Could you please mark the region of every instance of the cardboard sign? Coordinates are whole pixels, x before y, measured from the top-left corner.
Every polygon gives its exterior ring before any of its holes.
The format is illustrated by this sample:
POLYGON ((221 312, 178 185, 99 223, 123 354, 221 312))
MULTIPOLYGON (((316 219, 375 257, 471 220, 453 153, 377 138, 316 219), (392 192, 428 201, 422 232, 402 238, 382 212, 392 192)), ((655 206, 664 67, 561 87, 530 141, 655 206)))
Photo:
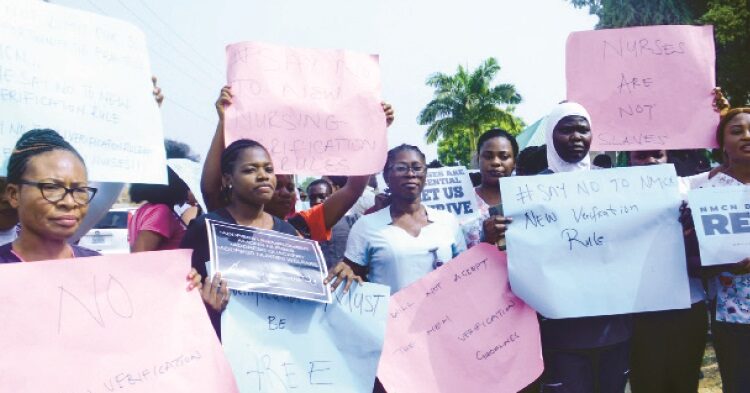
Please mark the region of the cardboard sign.
POLYGON ((386 286, 366 283, 362 285, 354 285, 349 293, 343 294, 341 288, 335 293, 333 302, 328 305, 296 299, 253 293, 234 292, 232 299, 222 316, 222 340, 242 393, 284 393, 296 391, 308 393, 371 393, 384 337, 390 290, 386 286))
POLYGON ((270 151, 278 173, 292 173, 342 175, 364 175, 376 173, 382 169, 387 154, 386 121, 380 102, 380 73, 377 57, 340 50, 323 50, 292 48, 254 42, 245 42, 227 46, 227 79, 232 88, 233 104, 227 108, 225 126, 227 144, 241 138, 255 139, 270 151))
POLYGON ((203 391, 208 392, 238 392, 232 373, 197 290, 188 293, 186 277, 190 267, 190 250, 166 251, 26 263, 0 264, 0 301, 4 320, 0 327, 0 347, 4 348, 0 361, 0 387, 6 392, 53 392, 106 393, 116 391, 139 393, 203 391))
POLYGON ((682 228, 678 220, 681 201, 676 174, 673 165, 649 166, 573 172, 548 175, 503 178, 501 185, 505 215, 514 218, 506 234, 511 286, 516 294, 547 318, 569 318, 687 308, 691 306, 682 228))
POLYGON ((723 187, 719 188, 702 188, 691 190, 689 194, 689 201, 699 243, 701 262, 704 266, 718 265, 736 263, 750 256, 750 187, 723 187))
POLYGON ((518 392, 536 379, 543 370, 540 335, 536 312, 510 291, 505 254, 492 245, 480 244, 463 253, 452 261, 415 283, 393 295, 389 308, 388 326, 378 376, 389 393, 449 393, 518 392))
POLYGON ((231 289, 279 295, 330 303, 331 299, 330 291, 323 281, 328 275, 326 263, 317 242, 277 232, 242 226, 206 219, 211 258, 209 272, 220 272, 231 289))
POLYGON ((568 38, 566 54, 567 99, 582 104, 591 114, 593 138, 591 149, 608 151, 617 150, 689 149, 715 147, 714 133, 720 117, 712 108, 713 96, 712 91, 715 86, 715 52, 712 26, 649 26, 620 29, 610 29, 572 33, 568 38))
POLYGON ((50 128, 57 131, 81 153, 87 166, 89 180, 128 183, 167 183, 163 132, 159 110, 153 98, 150 66, 145 38, 142 32, 130 24, 111 18, 36 1, 7 0, 0 3, 0 120, 0 176, 5 176, 7 161, 16 142, 23 133, 33 128, 50 128))

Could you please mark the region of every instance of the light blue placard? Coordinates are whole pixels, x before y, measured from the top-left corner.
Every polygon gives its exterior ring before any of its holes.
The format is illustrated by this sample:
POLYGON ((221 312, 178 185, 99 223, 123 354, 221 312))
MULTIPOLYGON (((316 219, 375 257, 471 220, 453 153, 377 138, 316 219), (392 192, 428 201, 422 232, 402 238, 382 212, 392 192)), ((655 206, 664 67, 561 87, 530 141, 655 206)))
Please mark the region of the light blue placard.
POLYGON ((547 318, 566 318, 618 314, 690 307, 690 297, 681 224, 678 220, 681 201, 676 174, 673 165, 654 166, 585 171, 546 175, 510 177, 500 180, 504 213, 514 219, 506 234, 510 279, 513 292, 547 318))
POLYGON ((223 345, 241 392, 246 393, 296 392, 305 393, 371 393, 383 344, 390 291, 387 286, 366 283, 362 285, 355 284, 347 295, 338 289, 331 304, 324 304, 302 300, 255 293, 235 292, 222 316, 222 337, 223 345))
POLYGON ((750 187, 726 187, 694 189, 689 192, 689 202, 699 243, 701 260, 702 264, 706 266, 736 263, 750 256, 750 187))

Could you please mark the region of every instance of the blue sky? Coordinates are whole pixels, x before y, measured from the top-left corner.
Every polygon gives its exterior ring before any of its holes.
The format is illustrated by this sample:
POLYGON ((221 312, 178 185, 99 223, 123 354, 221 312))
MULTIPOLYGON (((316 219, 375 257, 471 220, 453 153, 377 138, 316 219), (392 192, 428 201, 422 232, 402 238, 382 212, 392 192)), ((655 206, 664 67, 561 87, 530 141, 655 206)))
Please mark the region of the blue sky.
POLYGON ((147 35, 153 70, 167 98, 163 107, 163 118, 166 137, 188 142, 198 154, 204 156, 215 128, 216 116, 213 104, 225 79, 225 46, 233 42, 257 40, 302 47, 339 48, 379 54, 382 70, 384 99, 396 108, 396 121, 389 130, 389 144, 412 143, 424 147, 429 159, 436 158, 435 147, 424 144, 425 126, 418 125, 416 119, 420 110, 431 99, 432 91, 423 83, 433 72, 453 72, 459 64, 474 67, 487 57, 495 56, 503 67, 496 82, 514 83, 524 99, 516 111, 529 125, 544 114, 551 106, 565 98, 564 45, 569 32, 592 29, 598 20, 583 10, 575 9, 566 0, 466 0, 462 1, 428 0, 382 0, 374 1, 340 0, 218 0, 206 1, 184 0, 51 0, 51 2, 127 20, 140 27, 147 35))

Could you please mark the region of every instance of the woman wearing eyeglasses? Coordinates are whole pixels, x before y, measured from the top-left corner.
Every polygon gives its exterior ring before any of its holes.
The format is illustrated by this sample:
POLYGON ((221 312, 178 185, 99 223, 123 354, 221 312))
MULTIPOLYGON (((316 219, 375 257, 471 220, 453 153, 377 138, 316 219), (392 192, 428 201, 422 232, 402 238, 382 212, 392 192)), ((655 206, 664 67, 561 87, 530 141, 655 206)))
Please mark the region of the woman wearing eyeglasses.
MULTIPOLYGON (((55 131, 47 129, 27 131, 18 141, 8 161, 6 197, 10 205, 17 210, 21 228, 17 239, 0 247, 0 263, 26 262, 96 256, 97 252, 78 246, 68 244, 67 240, 74 234, 87 212, 89 204, 96 193, 96 189, 88 186, 87 172, 83 159, 76 150, 55 131)), ((200 285, 200 276, 193 270, 188 274, 189 290, 200 285)))
POLYGON ((414 282, 453 258, 466 249, 463 233, 454 215, 446 212, 428 208, 421 203, 421 195, 424 188, 427 172, 424 154, 415 146, 404 144, 389 150, 383 173, 384 178, 391 193, 391 203, 389 207, 362 217, 355 223, 350 232, 345 253, 345 260, 358 276, 367 277, 368 281, 388 285, 394 293, 414 282))
POLYGON ((23 135, 19 140, 9 160, 6 195, 11 206, 17 210, 21 227, 18 238, 0 248, 0 260, 17 259, 17 261, 30 261, 60 259, 98 255, 95 251, 69 244, 65 241, 73 235, 87 211, 89 203, 96 193, 96 189, 88 186, 86 169, 80 156, 60 135, 51 130, 32 130, 23 135))

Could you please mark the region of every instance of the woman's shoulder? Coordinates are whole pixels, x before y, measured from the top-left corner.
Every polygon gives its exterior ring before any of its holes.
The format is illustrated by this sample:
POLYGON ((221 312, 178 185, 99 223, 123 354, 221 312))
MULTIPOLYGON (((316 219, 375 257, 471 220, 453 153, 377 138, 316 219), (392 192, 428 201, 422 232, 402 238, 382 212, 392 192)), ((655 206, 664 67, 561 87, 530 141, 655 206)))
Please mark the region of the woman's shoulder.
POLYGON ((236 222, 229 212, 224 208, 220 208, 213 211, 206 213, 202 214, 194 219, 190 222, 191 227, 194 223, 200 225, 205 225, 205 221, 208 219, 215 221, 225 222, 227 223, 236 224, 236 222))
POLYGON ((20 260, 12 251, 12 242, 0 245, 0 263, 11 263, 20 262, 20 260))
POLYGON ((360 216, 352 226, 352 228, 357 227, 369 227, 376 226, 376 227, 388 225, 392 222, 390 207, 386 205, 386 207, 371 213, 360 216))
POLYGON ((274 216, 272 216, 273 220, 273 230, 279 232, 295 236, 299 235, 294 226, 285 221, 274 216))
POLYGON ((171 212, 171 207, 164 204, 158 203, 153 203, 147 202, 138 207, 134 214, 138 215, 149 214, 162 214, 171 212))
POLYGON ((101 256, 102 254, 94 250, 80 246, 76 245, 71 245, 72 249, 73 249, 73 253, 76 258, 87 257, 101 256))

